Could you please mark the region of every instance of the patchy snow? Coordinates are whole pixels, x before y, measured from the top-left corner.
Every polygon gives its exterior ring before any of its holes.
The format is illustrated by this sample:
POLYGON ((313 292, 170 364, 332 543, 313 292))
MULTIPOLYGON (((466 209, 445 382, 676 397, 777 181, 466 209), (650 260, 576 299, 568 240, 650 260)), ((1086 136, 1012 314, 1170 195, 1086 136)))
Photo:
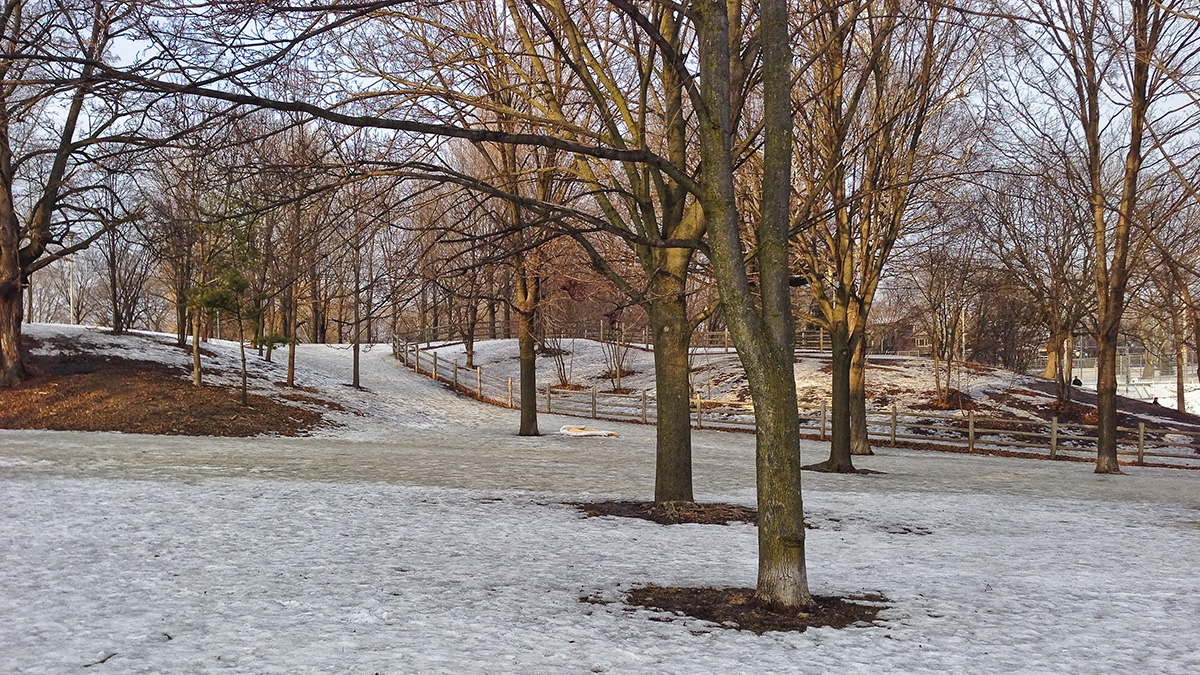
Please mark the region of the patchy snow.
MULTIPOLYGON (((858 463, 886 473, 872 476, 805 475, 810 583, 819 594, 883 593, 890 602, 876 626, 757 636, 692 620, 662 623, 659 613, 622 606, 620 591, 641 584, 748 586, 754 583, 757 535, 753 526, 663 526, 633 519, 585 518, 561 502, 605 498, 648 499, 654 490, 652 428, 608 422, 619 438, 516 437, 517 412, 474 402, 397 365, 383 346, 363 353, 363 392, 349 388, 349 350, 307 345, 298 350, 298 382, 351 409, 316 437, 229 439, 35 431, 0 432, 0 672, 61 673, 108 658, 86 672, 419 673, 617 672, 624 673, 763 672, 859 673, 1128 672, 1189 673, 1200 671, 1200 580, 1193 569, 1200 546, 1200 475, 1193 471, 1129 468, 1128 476, 1096 476, 1089 465, 887 449, 858 463)), ((754 504, 753 436, 704 430, 693 435, 698 498, 754 504)), ((173 347, 131 346, 115 338, 124 354, 188 355, 173 347)), ((805 459, 825 456, 829 446, 806 441, 805 459)), ((542 415, 543 431, 575 420, 542 415)), ((259 385, 266 389, 277 372, 263 366, 259 385)), ((218 364, 236 349, 214 343, 218 364)))
MULTIPOLYGON (((924 409, 935 397, 933 365, 931 359, 897 356, 871 356, 868 361, 867 376, 868 411, 889 412, 894 404, 903 415, 918 412, 925 417, 931 414, 924 409)), ((1031 418, 1028 407, 1046 407, 1054 397, 1031 389, 1037 378, 979 364, 968 364, 964 367, 955 366, 951 386, 968 395, 981 409, 1006 417, 1031 418)), ((560 382, 558 363, 554 357, 543 355, 538 357, 538 386, 566 384, 612 392, 616 382, 610 377, 613 347, 592 340, 564 339, 557 342, 567 353, 560 358, 566 382, 560 382)), ((692 389, 707 400, 734 402, 749 400, 748 385, 736 353, 722 349, 696 349, 691 353, 692 389)), ((794 365, 799 401, 803 408, 818 410, 822 402, 829 400, 832 381, 831 357, 827 354, 804 353, 794 365)), ((519 374, 517 340, 486 340, 475 343, 474 363, 490 376, 517 379, 519 374)), ((654 388, 653 352, 634 346, 624 350, 624 370, 633 372, 622 377, 621 388, 637 390, 654 388)), ((443 367, 466 363, 465 347, 460 342, 423 348, 424 369, 429 367, 432 353, 437 353, 443 367)))

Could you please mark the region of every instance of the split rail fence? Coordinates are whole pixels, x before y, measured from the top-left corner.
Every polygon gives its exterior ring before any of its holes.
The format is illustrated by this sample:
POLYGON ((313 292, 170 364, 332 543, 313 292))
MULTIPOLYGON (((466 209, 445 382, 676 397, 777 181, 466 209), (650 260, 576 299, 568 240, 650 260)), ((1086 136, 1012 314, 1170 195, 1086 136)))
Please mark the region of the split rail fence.
MULTIPOLYGON (((900 415, 895 405, 887 414, 868 414, 868 436, 873 442, 914 447, 957 449, 981 453, 1013 451, 1055 459, 1095 457, 1096 425, 1062 422, 1055 416, 1050 421, 1018 420, 976 416, 973 412, 957 416, 900 415)), ((550 386, 538 388, 538 411, 594 419, 652 424, 657 422, 656 397, 652 390, 629 393, 602 392, 595 388, 569 388, 550 386)), ((486 374, 481 366, 469 369, 455 360, 439 357, 436 351, 426 351, 415 343, 395 343, 395 356, 404 366, 487 403, 512 408, 520 406, 519 381, 486 374)), ((1200 428, 1194 432, 1148 428, 1143 422, 1134 427, 1118 427, 1118 455, 1139 465, 1200 467, 1200 428)), ((694 428, 751 432, 756 428, 752 404, 707 400, 698 393, 692 398, 691 417, 694 428)), ((801 435, 826 440, 832 428, 827 402, 823 402, 819 410, 800 410, 801 435)))
MULTIPOLYGON (((612 327, 605 321, 600 322, 571 324, 548 330, 545 338, 552 340, 577 339, 595 340, 601 342, 615 342, 648 347, 650 343, 649 329, 645 327, 612 327)), ((463 330, 450 326, 438 326, 412 331, 402 332, 401 337, 408 343, 431 344, 437 342, 461 342, 464 338, 463 330)), ((693 349, 720 350, 732 354, 734 350, 728 331, 694 330, 689 346, 693 349)), ((832 349, 829 333, 823 329, 803 329, 796 332, 796 352, 828 352, 832 349)), ((474 340, 492 339, 515 333, 510 326, 480 322, 472 332, 474 340)))

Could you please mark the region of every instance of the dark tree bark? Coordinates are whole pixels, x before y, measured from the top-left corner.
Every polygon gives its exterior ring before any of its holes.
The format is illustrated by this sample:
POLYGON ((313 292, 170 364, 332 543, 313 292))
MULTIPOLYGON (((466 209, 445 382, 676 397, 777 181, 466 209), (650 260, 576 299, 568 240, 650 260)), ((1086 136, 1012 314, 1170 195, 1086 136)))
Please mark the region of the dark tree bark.
POLYGON ((540 286, 540 280, 536 273, 528 267, 530 261, 522 259, 518 263, 513 285, 514 295, 513 305, 518 314, 519 328, 518 332, 520 381, 520 399, 521 407, 519 436, 539 436, 537 407, 538 401, 538 393, 536 379, 536 361, 535 316, 540 286))
POLYGON ((866 339, 859 339, 852 355, 849 382, 850 394, 851 442, 851 455, 874 455, 869 440, 866 413, 865 371, 866 367, 866 339))
POLYGON ((649 315, 654 344, 655 379, 657 396, 656 472, 655 477, 655 503, 660 504, 670 502, 693 502, 693 490, 688 349, 692 332, 680 279, 663 275, 655 275, 654 299, 649 305, 649 315))

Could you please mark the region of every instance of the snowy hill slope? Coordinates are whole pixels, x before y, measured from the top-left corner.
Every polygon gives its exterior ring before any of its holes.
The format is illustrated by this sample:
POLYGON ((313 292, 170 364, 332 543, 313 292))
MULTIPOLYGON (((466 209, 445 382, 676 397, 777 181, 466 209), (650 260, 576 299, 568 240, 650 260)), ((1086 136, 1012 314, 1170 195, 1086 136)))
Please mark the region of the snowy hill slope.
MULTIPOLYGON (((968 406, 982 416, 1048 421, 1054 397, 1051 382, 991 366, 969 363, 955 367, 950 386, 963 394, 968 406)), ((941 413, 930 405, 936 398, 932 359, 878 355, 869 357, 867 372, 867 412, 885 413, 895 405, 901 415, 936 415, 941 413)), ((614 390, 612 346, 585 339, 565 339, 558 342, 567 353, 557 358, 540 354, 538 361, 538 386, 566 384, 608 391, 614 390), (566 382, 560 381, 560 363, 566 382)), ((748 386, 736 354, 720 349, 694 350, 691 360, 693 391, 712 401, 744 402, 749 400, 748 386)), ((829 354, 810 353, 797 361, 794 369, 800 407, 815 411, 830 397, 832 364, 829 354)), ((494 377, 519 379, 518 344, 512 339, 475 342, 475 364, 494 377)), ((622 389, 654 389, 653 353, 635 345, 623 351, 622 389)), ((1171 410, 1142 405, 1128 399, 1122 404, 1149 423, 1167 427, 1183 424, 1200 426, 1200 418, 1181 417, 1171 410)), ((465 348, 460 342, 425 348, 424 353, 437 353, 444 363, 466 363, 465 348)), ((1087 403, 1093 397, 1086 390, 1078 390, 1077 398, 1087 403)), ((1200 406, 1200 390, 1195 403, 1200 406)))

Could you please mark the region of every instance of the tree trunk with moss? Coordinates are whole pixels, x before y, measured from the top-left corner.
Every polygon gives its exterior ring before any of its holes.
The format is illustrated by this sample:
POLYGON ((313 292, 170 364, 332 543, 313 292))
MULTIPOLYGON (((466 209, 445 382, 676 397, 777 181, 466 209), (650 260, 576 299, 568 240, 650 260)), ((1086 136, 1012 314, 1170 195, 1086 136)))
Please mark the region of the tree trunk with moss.
POLYGON ((701 90, 704 107, 698 128, 703 174, 698 196, 706 218, 712 267, 728 326, 748 380, 756 411, 756 471, 759 518, 758 532, 759 554, 757 597, 768 606, 800 610, 813 605, 806 575, 797 399, 793 371, 795 333, 789 285, 790 267, 788 244, 792 141, 791 54, 786 1, 764 0, 760 4, 759 40, 762 47, 763 99, 763 179, 760 217, 756 231, 759 302, 751 288, 741 234, 734 180, 730 103, 731 97, 730 6, 716 0, 700 0, 691 6, 696 21, 701 90))
POLYGON ((654 300, 650 303, 649 312, 654 351, 657 416, 655 495, 655 503, 693 502, 692 459, 688 349, 692 330, 688 319, 681 279, 659 273, 654 279, 654 300))

